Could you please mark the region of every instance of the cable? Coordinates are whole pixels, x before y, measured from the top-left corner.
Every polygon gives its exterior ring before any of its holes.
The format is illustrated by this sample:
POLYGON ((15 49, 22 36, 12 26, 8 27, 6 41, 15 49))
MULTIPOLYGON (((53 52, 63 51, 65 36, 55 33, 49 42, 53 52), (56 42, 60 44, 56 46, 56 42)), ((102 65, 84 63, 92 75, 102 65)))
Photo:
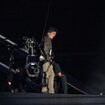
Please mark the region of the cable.
POLYGON ((86 95, 87 95, 89 94, 85 92, 76 87, 71 84, 67 82, 66 81, 67 85, 68 85, 77 90, 85 94, 86 95))
POLYGON ((42 35, 41 42, 40 40, 39 47, 41 51, 41 48, 40 48, 43 44, 43 42, 44 38, 43 40, 45 32, 48 20, 48 18, 50 10, 51 5, 53 0, 49 0, 49 2, 46 14, 44 24, 42 35))
POLYGON ((45 19, 43 31, 42 35, 42 39, 43 41, 43 36, 44 36, 47 24, 48 20, 48 18, 50 10, 51 5, 53 0, 50 0, 49 2, 47 11, 45 19))

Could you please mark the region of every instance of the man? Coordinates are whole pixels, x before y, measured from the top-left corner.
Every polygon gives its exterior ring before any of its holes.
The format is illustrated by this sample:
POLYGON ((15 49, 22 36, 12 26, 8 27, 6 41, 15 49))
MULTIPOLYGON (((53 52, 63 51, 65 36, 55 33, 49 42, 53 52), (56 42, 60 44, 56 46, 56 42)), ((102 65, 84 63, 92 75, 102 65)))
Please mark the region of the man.
POLYGON ((45 92, 51 93, 54 93, 54 76, 55 76, 52 63, 52 57, 51 59, 52 55, 52 41, 56 35, 57 34, 57 30, 55 28, 51 27, 52 28, 49 28, 45 37, 44 38, 43 43, 44 41, 43 45, 44 49, 43 47, 45 57, 45 61, 43 65, 43 72, 45 73, 46 85, 45 84, 42 88, 42 92, 44 93, 45 92))
POLYGON ((57 62, 53 61, 53 67, 55 74, 56 79, 55 77, 56 84, 58 82, 59 85, 60 83, 60 87, 58 86, 59 87, 55 87, 55 90, 58 94, 59 92, 62 93, 67 94, 67 82, 66 84, 67 80, 65 74, 63 74, 60 66, 57 62))

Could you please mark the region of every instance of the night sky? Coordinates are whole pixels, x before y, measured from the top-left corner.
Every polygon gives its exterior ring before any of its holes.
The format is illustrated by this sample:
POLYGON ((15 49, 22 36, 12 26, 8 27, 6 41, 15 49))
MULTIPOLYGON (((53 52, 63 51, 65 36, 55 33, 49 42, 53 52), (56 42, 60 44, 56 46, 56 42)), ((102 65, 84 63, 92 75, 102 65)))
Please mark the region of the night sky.
MULTIPOLYGON (((55 57, 64 72, 69 74, 78 80, 82 82, 86 89, 93 93, 96 93, 105 92, 105 39, 104 30, 105 16, 105 12, 104 2, 102 2, 102 0, 52 0, 2 0, 4 1, 0 1, 0 34, 6 37, 15 42, 20 46, 22 47, 22 37, 25 36, 30 36, 28 37, 34 36, 39 43, 41 40, 44 29, 45 23, 46 25, 45 30, 46 30, 50 27, 56 27, 59 31, 59 32, 56 38, 54 39, 53 44, 53 48, 55 53, 55 57), (48 13, 47 15, 48 11, 49 2, 51 2, 51 4, 49 10, 49 15, 48 13)), ((0 51, 1 58, 5 59, 7 52, 0 51)), ((6 46, 0 45, 2 50, 6 46)))

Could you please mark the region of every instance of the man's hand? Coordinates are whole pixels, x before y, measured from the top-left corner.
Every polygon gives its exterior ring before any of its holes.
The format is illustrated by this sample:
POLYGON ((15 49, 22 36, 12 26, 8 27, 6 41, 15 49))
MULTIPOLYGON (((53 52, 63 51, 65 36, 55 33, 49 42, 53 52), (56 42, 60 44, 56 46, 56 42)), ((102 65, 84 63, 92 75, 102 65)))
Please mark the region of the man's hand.
POLYGON ((59 72, 58 75, 60 77, 64 76, 65 75, 61 73, 63 72, 59 72))

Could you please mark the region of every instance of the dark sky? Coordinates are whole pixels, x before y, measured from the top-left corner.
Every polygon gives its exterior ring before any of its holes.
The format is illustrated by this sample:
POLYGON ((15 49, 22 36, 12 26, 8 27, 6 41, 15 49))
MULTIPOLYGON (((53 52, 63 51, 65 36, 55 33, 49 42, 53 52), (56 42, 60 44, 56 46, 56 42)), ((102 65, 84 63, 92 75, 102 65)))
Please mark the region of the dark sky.
MULTIPOLYGON (((104 67, 105 58, 104 54, 105 52, 104 47, 105 49, 105 44, 104 39, 105 41, 104 33, 105 13, 104 2, 97 0, 52 0, 49 11, 48 18, 46 24, 46 29, 51 26, 58 28, 59 32, 57 36, 54 41, 54 50, 56 57, 57 60, 60 64, 64 72, 68 73, 76 78, 81 81, 87 86, 91 85, 93 89, 97 87, 99 91, 102 90, 103 92, 103 88, 105 80, 105 65, 104 67), (102 89, 100 89, 96 86, 100 85, 102 89), (94 85, 93 87, 93 83, 94 81, 94 85)), ((33 36, 39 41, 41 40, 46 18, 46 16, 50 0, 2 0, 4 1, 0 1, 0 34, 1 34, 7 37, 13 41, 21 45, 23 36, 33 36)))

